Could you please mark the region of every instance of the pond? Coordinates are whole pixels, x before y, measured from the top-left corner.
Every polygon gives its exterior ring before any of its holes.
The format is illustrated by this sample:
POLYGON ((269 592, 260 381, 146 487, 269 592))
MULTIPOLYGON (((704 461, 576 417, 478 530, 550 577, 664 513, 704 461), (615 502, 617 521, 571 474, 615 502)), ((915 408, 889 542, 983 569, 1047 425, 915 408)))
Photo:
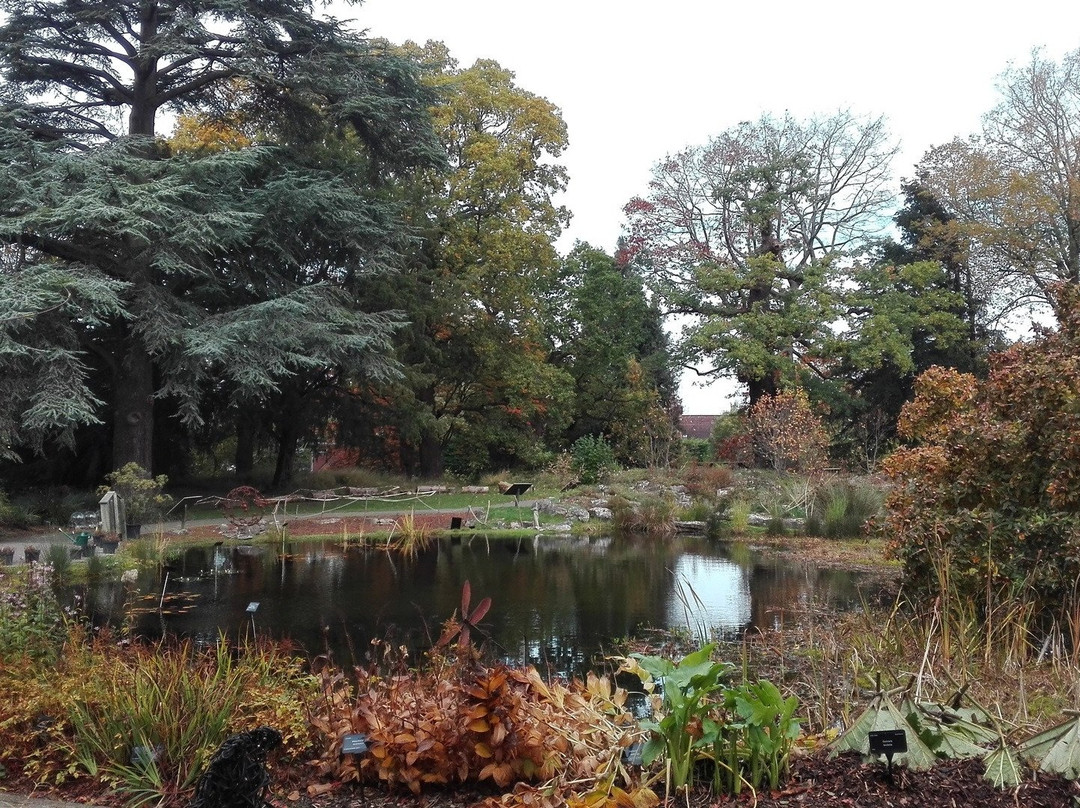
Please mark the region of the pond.
POLYGON ((405 645, 413 654, 428 647, 439 637, 443 622, 461 606, 463 584, 470 581, 473 606, 488 596, 493 605, 480 624, 488 650, 511 662, 529 662, 548 672, 582 672, 617 639, 635 635, 647 627, 678 628, 735 636, 750 627, 771 628, 810 608, 844 610, 858 607, 866 575, 826 568, 746 547, 694 538, 540 536, 519 540, 473 538, 438 541, 411 559, 333 542, 297 542, 284 546, 224 544, 190 548, 162 574, 145 573, 136 584, 104 583, 88 586, 82 594, 95 621, 127 622, 143 636, 179 635, 210 643, 221 633, 237 638, 254 631, 294 641, 310 655, 330 651, 342 665, 365 659, 374 639, 405 645))

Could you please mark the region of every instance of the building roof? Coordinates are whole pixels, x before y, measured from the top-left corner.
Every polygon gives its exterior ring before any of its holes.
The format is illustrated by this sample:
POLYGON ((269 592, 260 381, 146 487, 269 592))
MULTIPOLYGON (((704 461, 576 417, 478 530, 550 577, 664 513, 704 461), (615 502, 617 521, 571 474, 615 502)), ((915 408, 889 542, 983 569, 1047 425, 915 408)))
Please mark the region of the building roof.
POLYGON ((688 438, 705 439, 710 439, 716 420, 721 416, 717 415, 682 415, 680 418, 680 429, 684 436, 688 438))

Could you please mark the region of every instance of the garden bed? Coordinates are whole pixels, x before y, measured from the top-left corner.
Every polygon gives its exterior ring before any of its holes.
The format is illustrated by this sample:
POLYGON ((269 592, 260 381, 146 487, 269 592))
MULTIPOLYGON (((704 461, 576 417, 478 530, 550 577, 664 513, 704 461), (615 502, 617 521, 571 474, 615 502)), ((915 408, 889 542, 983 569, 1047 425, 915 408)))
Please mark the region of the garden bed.
MULTIPOLYGON (((1020 788, 1000 790, 984 779, 982 762, 975 760, 943 760, 928 771, 914 772, 895 767, 891 780, 884 764, 866 764, 860 756, 851 754, 830 757, 826 751, 797 756, 793 761, 791 776, 782 790, 756 794, 756 808, 780 808, 784 806, 802 806, 808 808, 896 808, 903 805, 912 808, 961 808, 968 806, 987 808, 1068 808, 1080 800, 1080 784, 1057 776, 1031 772, 1020 788)), ((468 808, 494 795, 470 789, 458 791, 435 791, 417 797, 407 792, 391 794, 374 787, 343 786, 339 789, 316 798, 309 798, 298 789, 284 794, 275 794, 277 805, 302 808, 351 808, 359 803, 370 808, 468 808)), ((746 793, 738 798, 718 797, 702 786, 691 791, 688 801, 681 797, 669 799, 668 805, 703 808, 726 804, 754 804, 754 795, 746 793)))

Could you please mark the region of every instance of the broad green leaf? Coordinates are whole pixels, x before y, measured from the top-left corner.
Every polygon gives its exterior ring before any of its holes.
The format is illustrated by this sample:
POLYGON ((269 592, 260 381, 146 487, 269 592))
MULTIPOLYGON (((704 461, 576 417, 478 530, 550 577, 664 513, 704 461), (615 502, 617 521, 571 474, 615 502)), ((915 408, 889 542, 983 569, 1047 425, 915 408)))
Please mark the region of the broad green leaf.
POLYGON ((654 761, 665 751, 665 743, 662 737, 658 735, 653 735, 644 745, 642 749, 642 761, 645 766, 649 766, 654 761))

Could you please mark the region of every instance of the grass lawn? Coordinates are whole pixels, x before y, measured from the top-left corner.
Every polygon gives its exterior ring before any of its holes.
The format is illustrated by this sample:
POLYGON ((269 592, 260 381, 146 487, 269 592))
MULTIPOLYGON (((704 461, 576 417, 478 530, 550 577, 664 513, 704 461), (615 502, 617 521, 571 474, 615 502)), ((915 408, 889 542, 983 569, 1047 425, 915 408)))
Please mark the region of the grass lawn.
MULTIPOLYGON (((501 494, 496 489, 486 494, 455 493, 437 494, 420 494, 409 492, 374 498, 354 498, 345 496, 330 500, 304 498, 280 503, 279 512, 288 516, 338 515, 362 516, 366 514, 392 512, 413 512, 417 515, 442 511, 465 511, 469 508, 482 512, 488 508, 499 511, 499 519, 532 521, 532 508, 514 508, 514 497, 501 494), (514 515, 506 513, 508 508, 514 515)), ((216 501, 192 498, 186 505, 186 520, 221 519, 222 511, 216 501)), ((551 497, 557 492, 533 489, 518 499, 529 500, 551 497)), ((185 505, 179 505, 170 518, 178 519, 185 505)), ((273 506, 268 506, 267 513, 273 513, 273 506)))

